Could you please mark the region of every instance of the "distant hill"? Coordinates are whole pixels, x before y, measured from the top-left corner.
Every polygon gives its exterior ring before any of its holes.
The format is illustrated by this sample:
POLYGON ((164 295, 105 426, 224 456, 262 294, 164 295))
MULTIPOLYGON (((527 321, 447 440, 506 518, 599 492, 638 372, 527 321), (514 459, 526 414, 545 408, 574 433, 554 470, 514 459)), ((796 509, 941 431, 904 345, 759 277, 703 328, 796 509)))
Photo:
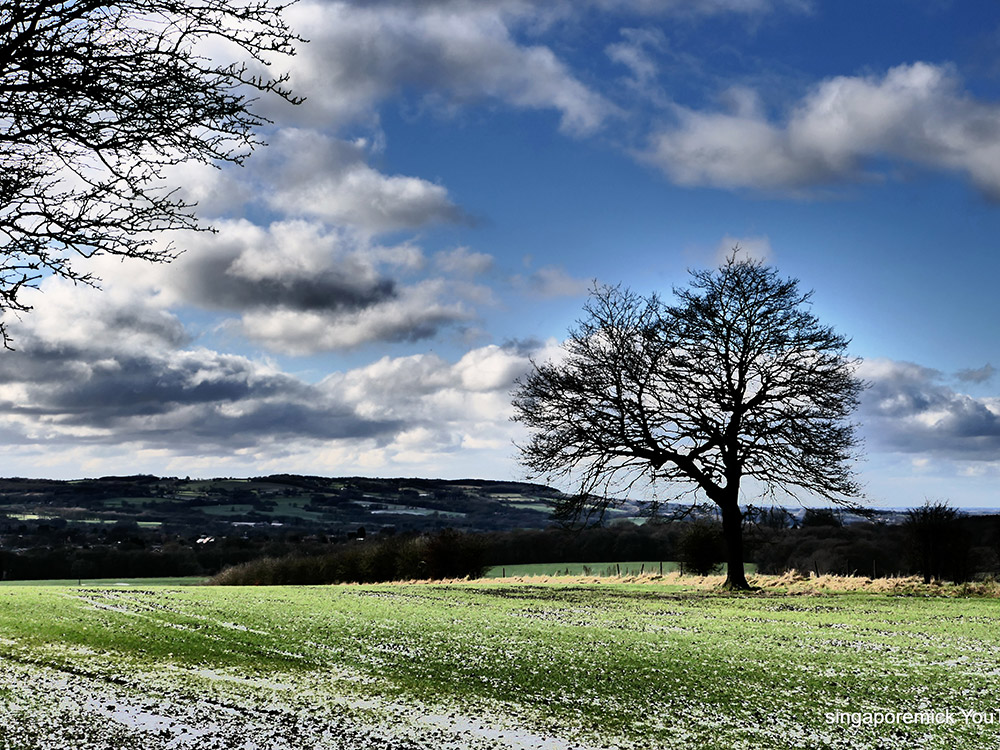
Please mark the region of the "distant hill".
MULTIPOLYGON (((553 528, 552 511, 564 495, 551 487, 526 482, 408 478, 323 477, 282 474, 262 477, 199 479, 138 475, 69 481, 17 478, 0 479, 0 580, 209 576, 227 567, 265 558, 353 559, 353 549, 373 566, 382 559, 375 552, 422 541, 453 552, 462 532, 474 532, 487 564, 594 562, 673 560, 687 523, 645 522, 638 503, 629 502, 606 515, 604 526, 584 531, 553 528)), ((880 510, 869 519, 835 510, 798 508, 791 512, 769 510, 749 525, 747 559, 764 571, 865 572, 894 575, 913 572, 912 547, 897 510, 880 510)), ((964 516, 956 520, 954 559, 957 578, 981 574, 1000 575, 1000 516, 964 516)), ((663 520, 681 517, 692 508, 663 504, 663 520)))
POLYGON ((222 478, 199 480, 139 475, 68 481, 16 478, 0 479, 0 533, 7 534, 71 528, 93 529, 97 526, 136 526, 185 536, 200 535, 265 534, 269 532, 342 535, 386 531, 422 531, 448 527, 472 531, 546 527, 560 491, 539 484, 468 479, 446 480, 415 478, 378 479, 357 477, 332 478, 282 474, 255 478, 222 478))

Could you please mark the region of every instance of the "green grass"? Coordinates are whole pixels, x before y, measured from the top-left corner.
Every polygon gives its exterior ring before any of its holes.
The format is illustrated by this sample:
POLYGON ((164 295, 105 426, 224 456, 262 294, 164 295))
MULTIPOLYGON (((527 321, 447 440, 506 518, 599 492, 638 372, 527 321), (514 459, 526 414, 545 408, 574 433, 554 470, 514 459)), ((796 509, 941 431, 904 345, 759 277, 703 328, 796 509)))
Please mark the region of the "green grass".
POLYGON ((216 516, 236 516, 241 517, 253 511, 255 506, 251 504, 231 503, 216 505, 194 506, 192 510, 199 511, 207 515, 216 516))
POLYGON ((309 503, 308 498, 286 498, 275 498, 275 509, 266 513, 267 515, 279 517, 290 517, 302 519, 315 522, 323 520, 328 515, 321 512, 310 511, 306 510, 302 507, 309 503))
POLYGON ((963 720, 963 711, 995 712, 1000 706, 1000 601, 985 598, 903 597, 869 593, 732 595, 671 585, 607 583, 527 584, 479 581, 463 584, 245 588, 136 588, 29 586, 0 588, 0 748, 31 747, 117 748, 216 747, 506 747, 727 748, 995 748, 998 726, 963 720), (949 712, 955 723, 865 724, 864 719, 899 712, 949 712), (834 726, 825 715, 857 712, 860 723, 834 726))
POLYGON ((255 505, 247 503, 227 503, 211 505, 196 506, 192 509, 211 516, 241 518, 255 511, 262 516, 275 517, 293 517, 315 522, 326 518, 325 514, 306 510, 302 507, 310 502, 305 498, 288 498, 283 497, 270 499, 275 503, 274 510, 259 510, 255 505))

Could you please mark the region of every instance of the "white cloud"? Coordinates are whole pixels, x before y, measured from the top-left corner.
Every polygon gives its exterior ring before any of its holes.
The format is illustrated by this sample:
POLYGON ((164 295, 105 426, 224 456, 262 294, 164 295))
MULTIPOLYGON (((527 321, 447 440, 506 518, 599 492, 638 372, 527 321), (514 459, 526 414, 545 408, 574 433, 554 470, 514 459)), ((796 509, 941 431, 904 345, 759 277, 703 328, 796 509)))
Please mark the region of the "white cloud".
POLYGON ((493 268, 494 260, 491 255, 472 251, 465 247, 459 247, 449 251, 441 251, 435 254, 434 259, 435 264, 442 272, 466 276, 472 276, 485 273, 493 268))
POLYGON ((420 278, 427 266, 422 250, 412 244, 380 245, 350 231, 330 229, 316 222, 298 220, 276 222, 264 228, 242 220, 218 222, 218 234, 193 234, 185 244, 190 249, 171 265, 135 269, 104 259, 95 263, 109 290, 126 290, 139 302, 162 309, 192 305, 230 316, 225 328, 273 351, 295 355, 354 348, 373 342, 411 342, 434 337, 442 330, 476 320, 478 306, 494 304, 492 292, 470 276, 489 265, 490 256, 461 250, 436 256, 433 271, 456 273, 420 278))
POLYGON ((123 276, 124 271, 105 263, 100 272, 111 272, 110 280, 117 285, 136 286, 143 283, 156 291, 158 303, 165 306, 192 304, 203 308, 237 312, 267 308, 344 310, 367 306, 394 296, 395 282, 382 273, 380 262, 396 256, 403 265, 414 262, 411 248, 403 246, 397 249, 374 246, 366 239, 350 231, 330 228, 314 222, 297 220, 275 222, 264 228, 245 220, 217 222, 218 234, 195 234, 185 238, 186 253, 168 266, 147 267, 145 277, 123 276))
POLYGON ((963 90, 951 69, 923 62, 891 68, 884 76, 836 77, 822 82, 792 109, 785 123, 771 122, 745 91, 739 92, 729 111, 705 112, 676 107, 677 125, 654 133, 644 158, 660 168, 678 184, 793 191, 840 182, 885 178, 871 166, 874 159, 888 157, 904 163, 965 173, 986 194, 1000 198, 1000 104, 978 102, 963 90))
POLYGON ((812 155, 794 153, 782 131, 764 120, 761 115, 742 113, 703 113, 677 107, 678 127, 652 134, 650 149, 640 157, 659 167, 676 183, 687 186, 707 185, 726 188, 752 187, 765 189, 794 188, 828 179, 829 175, 812 155))
MULTIPOLYGON (((269 470, 355 473, 358 466, 383 474, 420 472, 463 476, 472 465, 478 475, 511 476, 512 442, 521 428, 509 421, 513 380, 529 369, 529 352, 494 346, 473 349, 454 362, 433 354, 381 359, 369 365, 331 375, 314 385, 286 373, 273 363, 200 348, 183 348, 187 342, 162 339, 141 342, 120 326, 123 320, 110 306, 90 319, 89 332, 107 345, 97 349, 74 333, 59 341, 45 341, 46 325, 23 331, 22 349, 0 360, 0 432, 11 446, 10 459, 52 467, 52 473, 79 475, 80 467, 97 474, 120 472, 124 460, 132 470, 220 473, 258 473, 269 470)), ((555 342, 537 345, 552 350, 555 342)))
POLYGON ((460 423, 471 420, 505 422, 512 412, 509 395, 515 380, 530 368, 528 355, 493 345, 468 351, 457 362, 451 363, 435 354, 421 354, 395 358, 385 357, 367 366, 328 378, 320 385, 355 405, 360 414, 376 419, 448 423, 460 423))
POLYGON ((253 168, 226 166, 219 167, 195 162, 184 162, 167 168, 166 173, 169 184, 179 186, 179 197, 189 203, 196 204, 196 212, 199 217, 206 220, 236 213, 253 200, 255 191, 253 182, 247 179, 247 174, 253 174, 253 168))
POLYGON ((312 130, 282 129, 260 156, 254 169, 265 174, 269 189, 265 191, 267 205, 291 217, 312 217, 374 233, 416 228, 435 221, 462 221, 463 214, 450 199, 444 187, 416 177, 383 174, 365 163, 365 152, 357 146, 312 130))
POLYGON ((578 80, 547 46, 524 46, 513 39, 509 26, 526 17, 546 15, 523 3, 395 3, 357 4, 312 1, 293 6, 289 11, 290 22, 310 39, 293 63, 293 80, 296 90, 309 97, 309 103, 292 116, 325 123, 374 122, 376 108, 384 100, 406 89, 435 94, 446 106, 484 98, 500 100, 516 108, 557 110, 561 115, 561 130, 580 135, 596 131, 614 110, 614 106, 578 80))
POLYGON ((511 278, 514 285, 532 296, 545 298, 586 295, 591 285, 591 280, 572 277, 563 267, 550 265, 538 269, 527 276, 518 275, 511 278))
POLYGON ((395 425, 357 415, 352 408, 266 362, 201 348, 193 348, 162 321, 144 313, 128 316, 129 310, 108 305, 89 308, 85 321, 86 339, 77 329, 59 334, 51 330, 43 318, 22 328, 19 349, 0 360, 0 432, 19 436, 16 443, 49 451, 64 445, 127 445, 176 452, 224 451, 273 443, 289 436, 307 440, 362 438, 393 432, 395 425))
POLYGON ((654 53, 662 50, 666 45, 666 37, 660 29, 652 28, 627 28, 620 31, 623 41, 608 45, 605 50, 610 60, 628 68, 631 74, 631 81, 634 86, 643 90, 647 89, 656 78, 659 72, 659 66, 654 53))
MULTIPOLYGON (((512 412, 510 395, 515 379, 529 370, 529 353, 491 345, 469 351, 456 362, 450 362, 434 354, 422 354, 396 358, 385 357, 367 366, 329 377, 319 386, 353 406, 358 414, 374 420, 395 421, 412 426, 380 449, 380 459, 390 465, 400 462, 436 466, 452 465, 452 473, 463 474, 461 458, 469 462, 466 466, 484 462, 503 463, 510 476, 513 440, 521 434, 521 428, 508 420, 512 412)), ((554 342, 548 342, 538 354, 543 355, 554 348, 554 342)))
POLYGON ((995 461, 1000 453, 1000 397, 974 397, 954 390, 942 382, 943 374, 913 363, 877 359, 864 361, 858 374, 872 385, 863 396, 861 414, 868 436, 879 445, 893 451, 956 461, 995 461))
POLYGON ((408 286, 397 287, 394 294, 372 302, 367 306, 345 309, 310 310, 281 307, 248 310, 241 316, 242 335, 275 351, 291 354, 305 354, 342 349, 350 349, 374 342, 391 342, 416 341, 434 337, 442 328, 474 319, 474 312, 462 297, 474 297, 483 293, 482 289, 440 279, 430 279, 408 286))
MULTIPOLYGON (((103 279, 103 292, 52 280, 44 282, 45 304, 25 319, 38 329, 48 326, 43 338, 87 340, 89 316, 114 310, 126 317, 142 316, 148 328, 170 326, 172 335, 183 338, 189 335, 176 317, 187 307, 197 307, 222 317, 211 324, 278 353, 301 355, 355 348, 372 343, 411 342, 433 338, 443 331, 459 329, 478 319, 478 310, 497 303, 490 288, 476 281, 475 272, 492 264, 489 256, 462 250, 435 256, 429 265, 420 248, 408 242, 396 245, 378 244, 359 234, 310 221, 280 221, 263 228, 246 220, 218 221, 218 234, 192 233, 182 241, 187 250, 174 263, 163 265, 123 264, 112 258, 97 258, 86 265, 103 279)), ((12 320, 14 334, 22 325, 12 320)))
POLYGON ((467 352, 455 365, 453 370, 464 390, 479 393, 493 391, 509 391, 515 379, 526 372, 526 360, 524 355, 492 345, 467 352))
POLYGON ((49 350, 55 353, 64 350, 88 349, 98 358, 106 351, 137 353, 157 348, 182 346, 189 341, 189 335, 180 319, 171 312, 149 305, 145 289, 113 284, 104 292, 85 286, 79 286, 63 279, 49 278, 44 283, 40 292, 34 292, 41 300, 32 312, 19 321, 9 312, 4 317, 17 338, 16 346, 18 350, 40 342, 49 350))
MULTIPOLYGON (((698 18, 729 14, 755 17, 786 10, 802 12, 812 5, 806 0, 591 0, 587 3, 563 0, 541 3, 518 0, 484 0, 473 3, 457 0, 339 2, 331 0, 310 0, 293 5, 287 13, 292 25, 310 40, 291 62, 293 87, 308 98, 306 106, 281 109, 281 118, 307 124, 340 127, 353 122, 377 126, 379 105, 401 93, 414 94, 424 105, 445 112, 471 101, 493 100, 520 109, 549 109, 560 113, 560 130, 577 136, 594 133, 619 112, 609 100, 576 77, 565 62, 548 46, 526 43, 517 36, 532 38, 580 15, 582 5, 627 18, 674 17, 698 18)), ((639 48, 650 40, 627 39, 630 49, 619 47, 609 53, 641 76, 652 61, 639 48)))

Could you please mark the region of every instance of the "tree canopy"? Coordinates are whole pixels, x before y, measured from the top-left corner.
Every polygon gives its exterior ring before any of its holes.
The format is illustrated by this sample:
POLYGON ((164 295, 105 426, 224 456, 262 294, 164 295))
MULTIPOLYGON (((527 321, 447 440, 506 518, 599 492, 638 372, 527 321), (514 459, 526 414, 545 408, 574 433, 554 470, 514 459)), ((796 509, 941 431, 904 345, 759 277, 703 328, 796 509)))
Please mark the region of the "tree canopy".
POLYGON ((850 418, 865 384, 855 376, 857 361, 846 355, 848 340, 820 323, 810 310, 811 292, 802 292, 795 279, 782 279, 774 269, 757 260, 741 259, 735 251, 719 269, 693 271, 689 287, 674 289, 675 304, 668 304, 656 295, 644 297, 621 287, 597 287, 584 309, 586 315, 568 335, 561 360, 539 364, 518 383, 514 396, 515 419, 527 426, 530 438, 521 448, 521 460, 534 476, 574 480, 579 490, 561 509, 570 518, 604 510, 616 495, 646 483, 667 484, 709 499, 721 509, 729 566, 729 585, 743 589, 741 481, 748 476, 767 494, 804 492, 843 504, 862 494, 853 472, 859 441, 850 418))
MULTIPOLYGON (((264 93, 297 102, 285 85, 286 77, 261 74, 274 56, 293 54, 298 39, 281 17, 288 4, 272 0, 0 0, 0 313, 30 310, 22 292, 50 274, 89 285, 97 281, 74 262, 77 258, 105 254, 162 262, 173 258, 173 249, 155 240, 163 230, 201 228, 190 205, 164 182, 166 168, 184 162, 241 162, 259 141, 256 129, 267 121, 253 110, 254 98, 264 93)), ((7 328, 0 320, 0 341, 10 344, 7 328)))

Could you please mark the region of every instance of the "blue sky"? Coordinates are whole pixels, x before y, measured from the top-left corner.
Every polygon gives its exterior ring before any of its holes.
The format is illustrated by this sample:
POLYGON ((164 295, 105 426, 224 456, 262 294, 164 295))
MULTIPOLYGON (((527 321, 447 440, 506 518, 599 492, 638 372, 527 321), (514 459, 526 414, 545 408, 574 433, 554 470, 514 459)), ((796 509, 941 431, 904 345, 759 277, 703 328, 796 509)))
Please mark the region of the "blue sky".
POLYGON ((1000 468, 999 294, 1000 252, 1000 9, 993 2, 810 2, 806 0, 672 0, 340 2, 302 0, 288 16, 309 42, 292 61, 277 61, 308 101, 296 108, 263 101, 269 144, 239 169, 181 168, 172 176, 219 234, 173 237, 187 252, 169 268, 93 260, 102 292, 46 280, 30 315, 9 324, 18 350, 0 360, 0 474, 63 477, 143 472, 198 476, 263 474, 282 471, 334 475, 524 478, 513 445, 521 433, 509 421, 511 384, 532 358, 550 357, 581 309, 592 279, 666 294, 694 268, 715 265, 736 242, 814 291, 815 312, 851 340, 871 386, 858 413, 868 452, 860 471, 873 504, 904 507, 932 499, 968 506, 995 506, 1000 468))

